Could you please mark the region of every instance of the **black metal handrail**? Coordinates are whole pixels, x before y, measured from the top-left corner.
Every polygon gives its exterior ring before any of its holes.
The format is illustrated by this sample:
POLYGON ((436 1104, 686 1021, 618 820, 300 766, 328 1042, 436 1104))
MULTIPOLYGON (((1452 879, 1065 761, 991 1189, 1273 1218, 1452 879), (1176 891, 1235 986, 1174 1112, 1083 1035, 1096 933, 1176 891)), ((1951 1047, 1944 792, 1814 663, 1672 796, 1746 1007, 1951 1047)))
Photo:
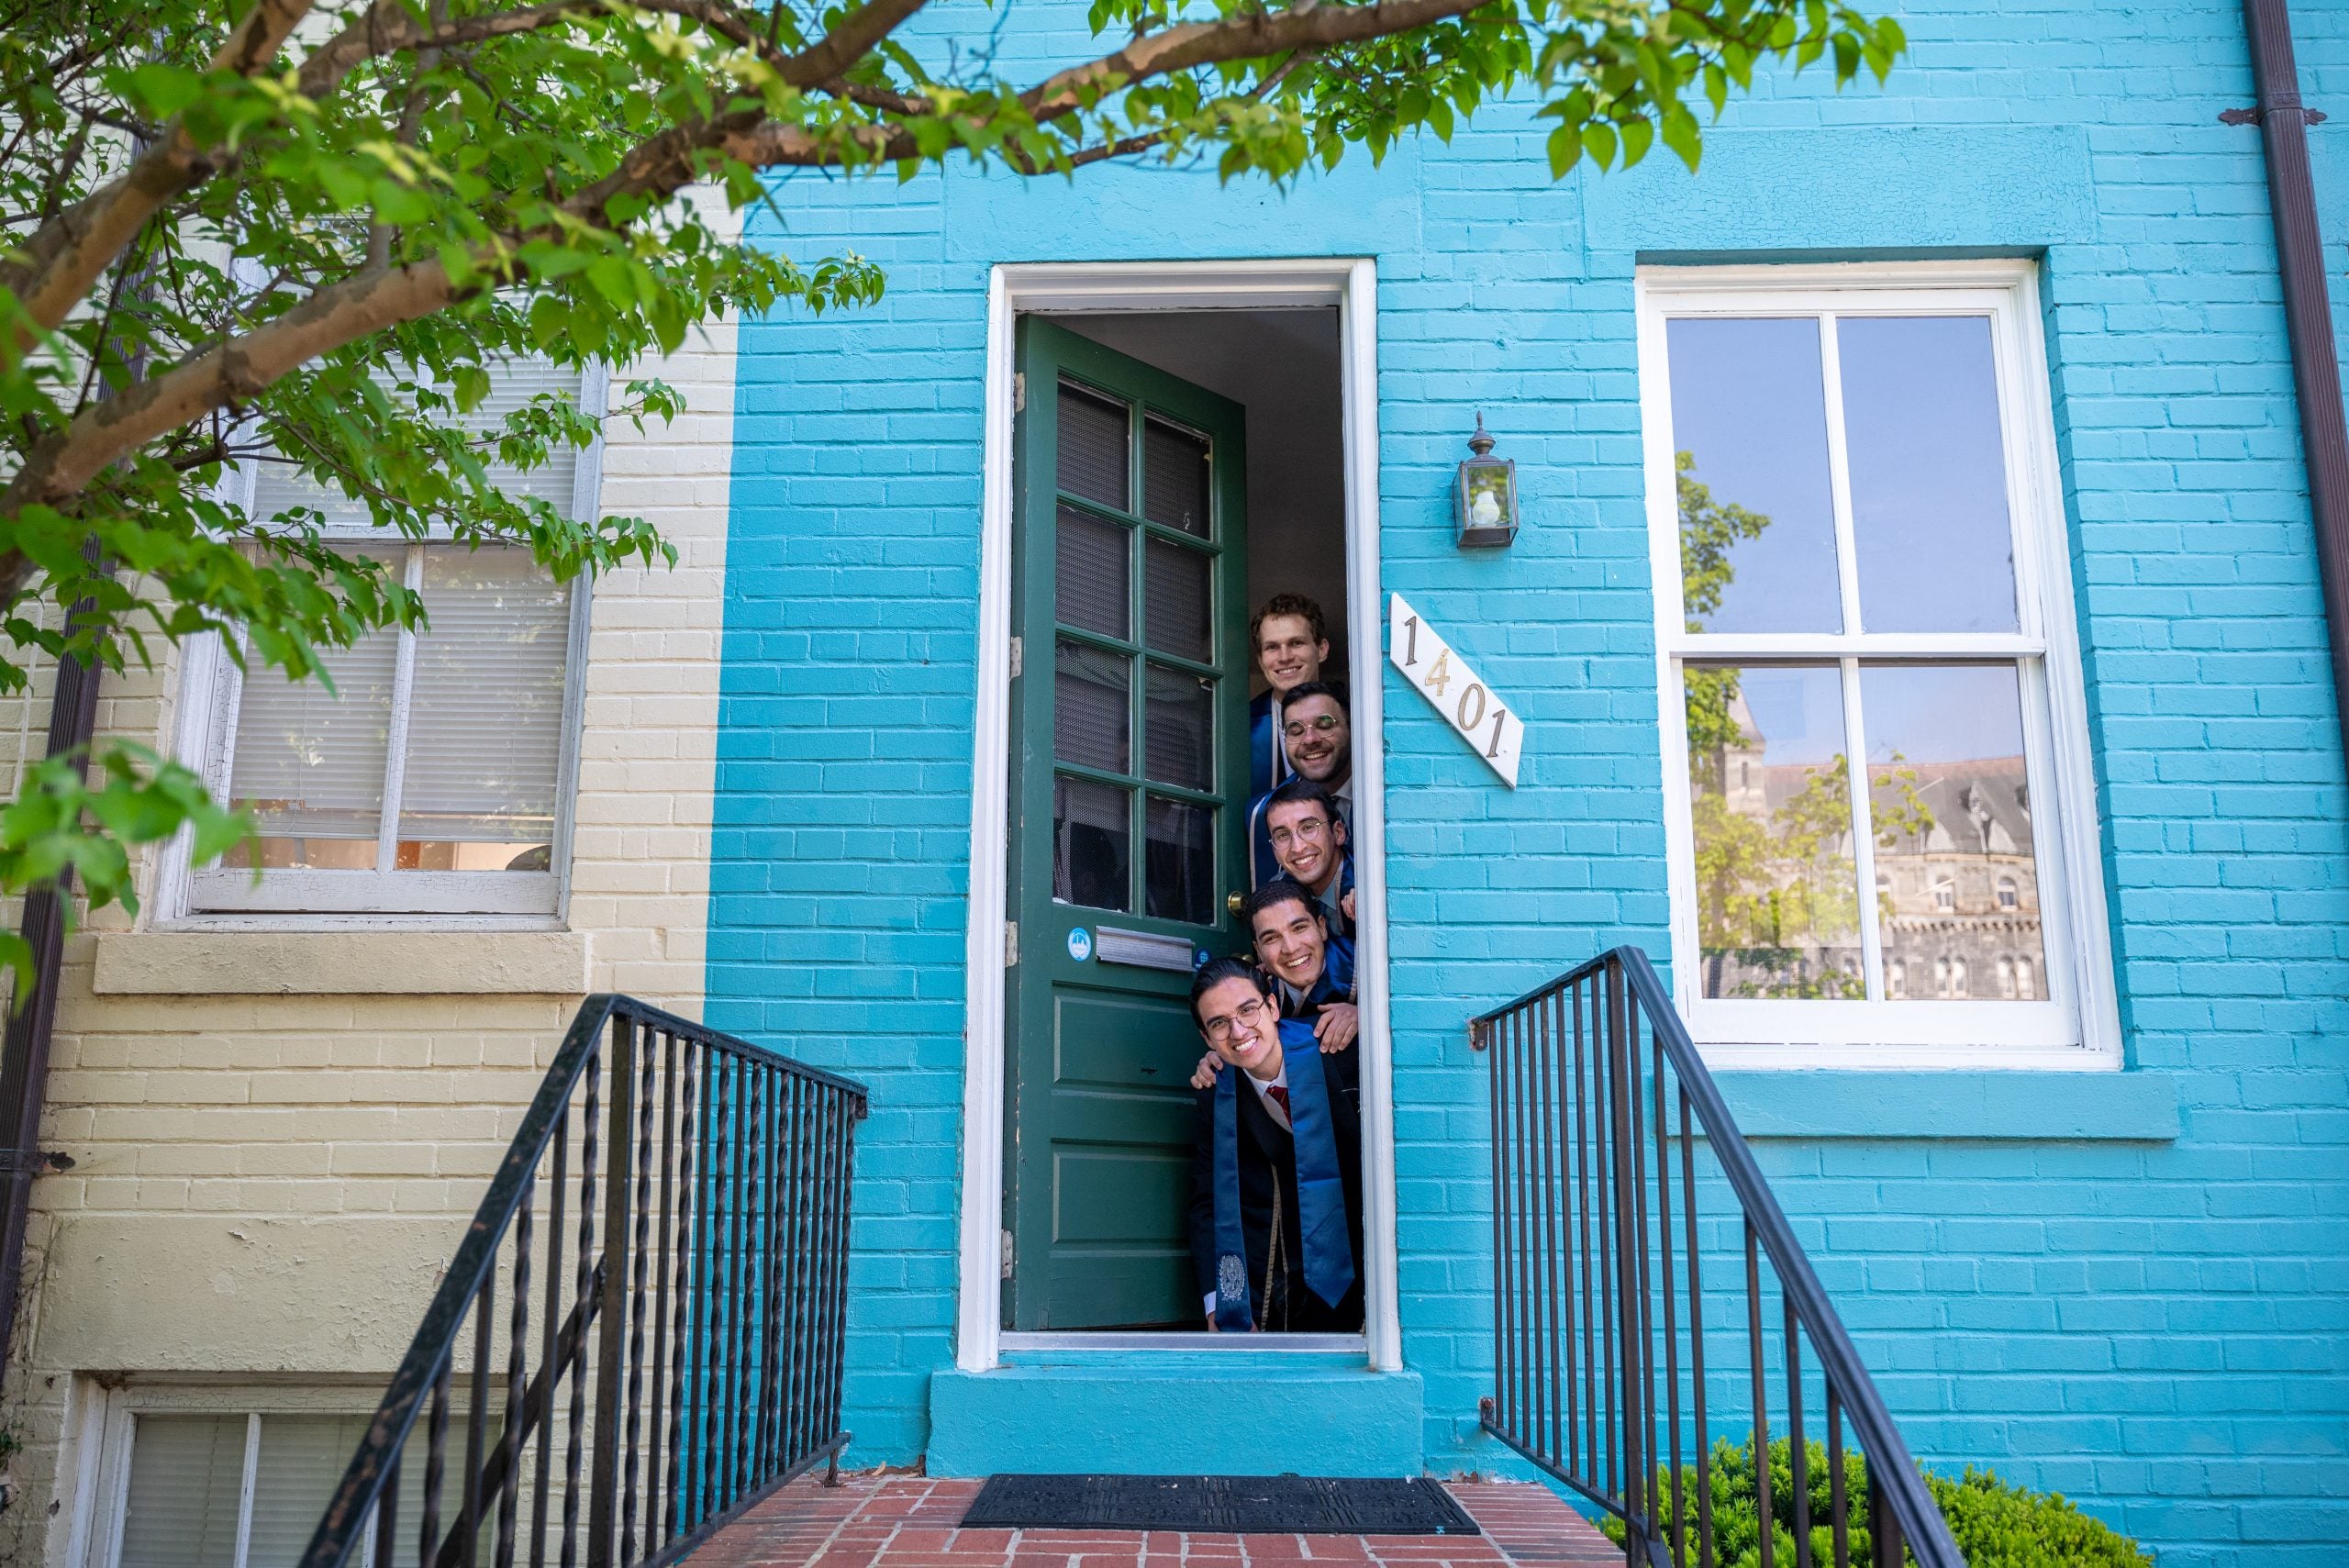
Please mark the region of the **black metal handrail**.
POLYGON ((541 1565, 651 1568, 674 1562, 774 1488, 840 1452, 850 1184, 855 1123, 867 1113, 863 1086, 624 996, 597 994, 580 1006, 305 1553, 302 1568, 340 1568, 372 1542, 372 1568, 541 1565), (462 1394, 464 1443, 452 1476, 448 1425, 462 1394), (410 1462, 422 1418, 421 1471, 410 1462))
POLYGON ((1805 1340, 1814 1350, 1824 1406, 1828 1557, 1848 1568, 1852 1540, 1865 1523, 1873 1563, 1898 1568, 1908 1552, 1923 1568, 1965 1568, 1945 1521, 1816 1273, 1644 952, 1623 946, 1471 1022, 1472 1042, 1490 1051, 1495 1207, 1496 1396, 1480 1403, 1483 1427, 1622 1523, 1627 1560, 1665 1568, 1715 1568, 1712 1418, 1741 1402, 1752 1420, 1760 1568, 1776 1568, 1773 1519, 1788 1519, 1795 1568, 1813 1568, 1811 1485, 1805 1424, 1805 1340), (1729 1262, 1731 1231, 1742 1246, 1744 1366, 1708 1373, 1707 1335, 1734 1310, 1731 1293, 1705 1291, 1704 1267, 1729 1262), (1845 1483, 1845 1423, 1868 1463, 1866 1518, 1859 1518, 1845 1483), (1784 1492, 1770 1476, 1771 1410, 1786 1411, 1791 1472, 1784 1492), (1784 1327, 1765 1331, 1764 1259, 1778 1283, 1784 1327), (1695 1485, 1683 1487, 1684 1439, 1694 1454, 1695 1485), (1698 1184, 1698 1141, 1709 1149, 1708 1184, 1698 1184))

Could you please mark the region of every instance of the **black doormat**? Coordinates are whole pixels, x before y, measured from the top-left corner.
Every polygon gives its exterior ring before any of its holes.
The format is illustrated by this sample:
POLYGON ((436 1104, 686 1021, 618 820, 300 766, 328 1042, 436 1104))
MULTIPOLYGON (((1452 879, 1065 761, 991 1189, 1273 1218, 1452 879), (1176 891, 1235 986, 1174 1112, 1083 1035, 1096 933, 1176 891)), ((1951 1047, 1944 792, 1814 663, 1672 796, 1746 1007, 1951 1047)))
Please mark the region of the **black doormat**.
POLYGON ((961 1521, 963 1528, 1166 1530, 1244 1534, 1478 1535, 1480 1529, 1443 1487, 1432 1479, 1350 1479, 1285 1475, 1269 1477, 1000 1474, 988 1478, 961 1521))

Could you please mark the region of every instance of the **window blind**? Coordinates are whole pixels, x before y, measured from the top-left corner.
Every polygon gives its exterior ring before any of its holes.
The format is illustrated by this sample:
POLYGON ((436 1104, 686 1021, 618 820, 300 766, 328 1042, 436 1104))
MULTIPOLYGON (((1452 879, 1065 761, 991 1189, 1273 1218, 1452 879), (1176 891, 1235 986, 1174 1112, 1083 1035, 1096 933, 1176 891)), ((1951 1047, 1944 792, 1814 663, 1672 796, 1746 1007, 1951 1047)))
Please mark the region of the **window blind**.
MULTIPOLYGON (((345 1468, 368 1427, 370 1418, 356 1414, 311 1415, 266 1413, 262 1419, 248 1550, 243 1568, 295 1568, 345 1468)), ((418 1517, 412 1508, 403 1516, 411 1520, 418 1517)))
MULTIPOLYGON (((262 1412, 250 1479, 252 1503, 243 1557, 236 1552, 246 1473, 250 1414, 238 1412, 139 1414, 133 1432, 131 1473, 121 1526, 118 1568, 295 1568, 372 1418, 364 1413, 262 1412)), ((395 1518, 404 1561, 421 1521, 425 1472, 420 1443, 400 1474, 395 1518)), ((461 1501, 460 1465, 451 1462, 441 1498, 443 1527, 453 1524, 461 1501)), ((354 1568, 370 1568, 373 1544, 371 1526, 351 1560, 354 1568)), ((503 1400, 494 1400, 491 1430, 495 1434, 503 1400)), ((495 1529, 493 1511, 481 1525, 485 1539, 495 1529)))
POLYGON ((141 1415, 137 1421, 117 1568, 234 1568, 249 1418, 239 1413, 217 1415, 141 1415))
MULTIPOLYGON (((582 372, 537 360, 502 361, 491 366, 492 390, 477 408, 454 422, 468 429, 486 432, 502 427, 506 415, 545 393, 561 393, 576 401, 583 384, 582 372)), ((371 517, 366 506, 280 462, 257 464, 251 512, 263 520, 296 505, 315 508, 325 516, 328 527, 344 528, 371 527, 371 517)), ((491 461, 487 472, 499 489, 509 495, 538 496, 567 515, 573 508, 580 450, 565 443, 551 448, 547 464, 526 473, 508 464, 491 461)))
POLYGON ((322 650, 322 660, 334 689, 317 680, 289 682, 277 671, 255 666, 243 683, 230 769, 231 795, 252 810, 263 835, 335 839, 374 839, 381 818, 398 633, 384 630, 367 637, 350 650, 322 650))
POLYGON ((403 840, 538 843, 552 837, 564 706, 570 587, 555 584, 526 551, 436 547, 426 550, 421 590, 430 626, 417 640, 398 834, 403 840))

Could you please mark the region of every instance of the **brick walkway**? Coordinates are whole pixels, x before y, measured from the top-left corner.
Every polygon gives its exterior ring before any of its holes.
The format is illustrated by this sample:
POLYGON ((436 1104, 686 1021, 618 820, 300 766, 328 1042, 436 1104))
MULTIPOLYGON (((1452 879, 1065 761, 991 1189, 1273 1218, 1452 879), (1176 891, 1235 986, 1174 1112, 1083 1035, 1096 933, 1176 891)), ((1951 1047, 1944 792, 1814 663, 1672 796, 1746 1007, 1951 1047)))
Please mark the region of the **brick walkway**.
POLYGON ((1623 1563, 1623 1555, 1576 1513, 1542 1486, 1499 1483, 1450 1484, 1449 1489, 1486 1533, 1480 1537, 1239 1535, 1174 1532, 960 1529, 957 1522, 981 1483, 907 1477, 848 1476, 829 1491, 811 1477, 793 1483, 690 1556, 691 1568, 1297 1568, 1324 1563, 1375 1568, 1590 1568, 1623 1563))

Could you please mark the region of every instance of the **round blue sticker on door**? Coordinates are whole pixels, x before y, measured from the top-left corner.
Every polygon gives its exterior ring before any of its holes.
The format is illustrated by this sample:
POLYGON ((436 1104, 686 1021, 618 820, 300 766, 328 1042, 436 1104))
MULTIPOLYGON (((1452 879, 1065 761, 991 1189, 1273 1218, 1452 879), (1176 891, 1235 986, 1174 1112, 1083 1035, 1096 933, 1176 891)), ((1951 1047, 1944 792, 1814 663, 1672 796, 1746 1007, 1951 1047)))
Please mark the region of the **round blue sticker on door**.
POLYGON ((1093 945, 1090 932, 1085 927, 1074 928, 1068 934, 1067 946, 1070 956, 1074 961, 1081 962, 1087 961, 1092 956, 1093 945))

